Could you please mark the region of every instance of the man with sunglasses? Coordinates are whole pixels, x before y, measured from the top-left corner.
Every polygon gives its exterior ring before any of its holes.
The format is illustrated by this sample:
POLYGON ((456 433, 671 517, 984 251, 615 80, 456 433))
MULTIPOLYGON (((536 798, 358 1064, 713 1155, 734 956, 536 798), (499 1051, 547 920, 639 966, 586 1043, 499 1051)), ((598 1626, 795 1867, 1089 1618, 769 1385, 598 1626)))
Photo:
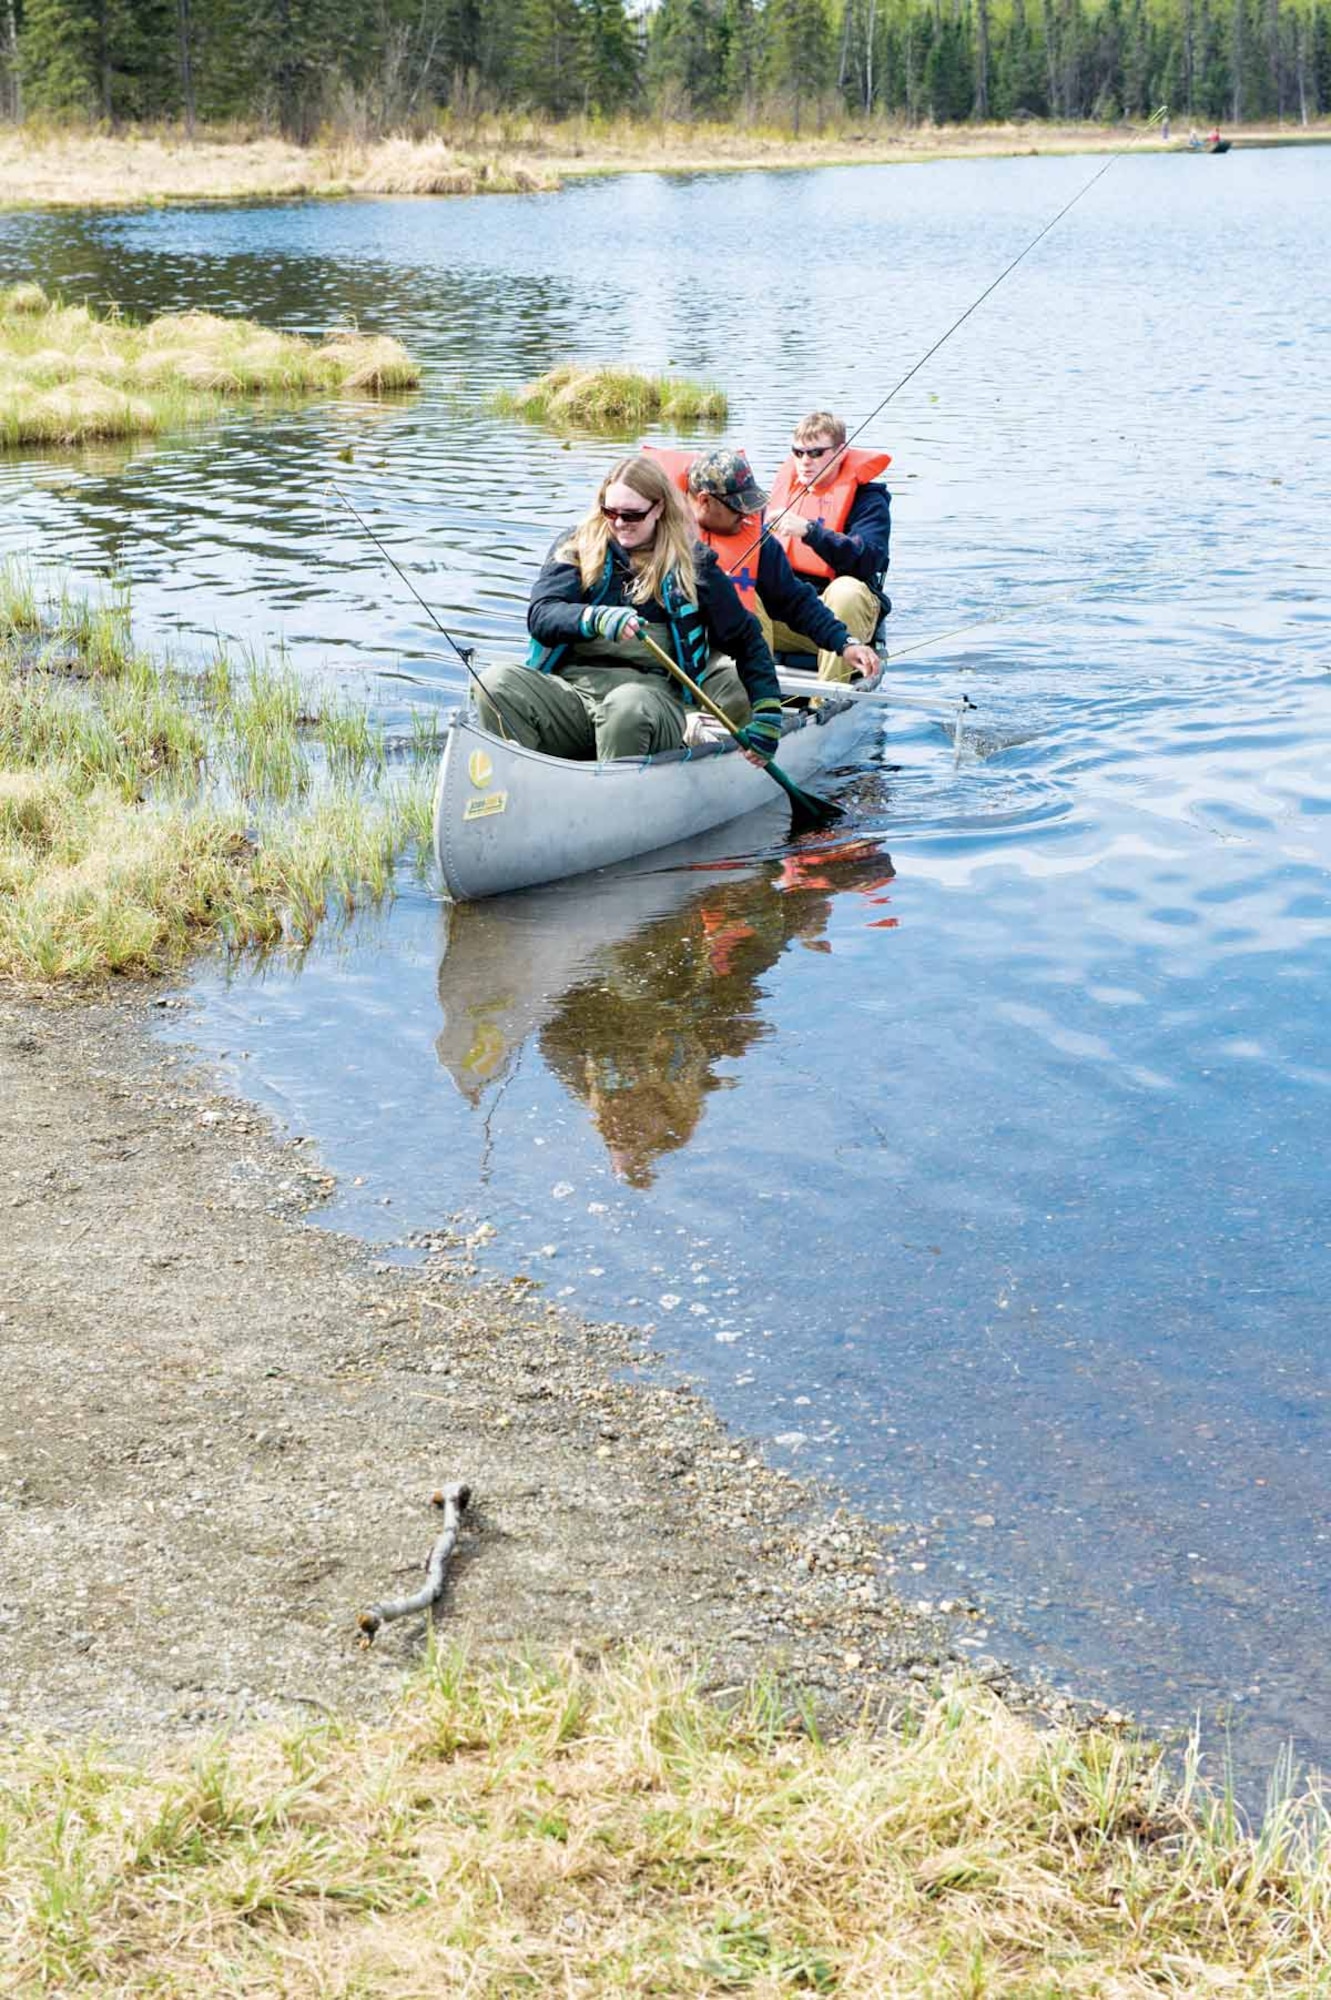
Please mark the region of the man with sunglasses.
MULTIPOLYGON (((791 453, 773 484, 769 516, 771 531, 781 540, 792 569, 809 583, 857 641, 869 642, 890 603, 881 589, 889 563, 891 525, 889 492, 876 478, 890 463, 889 453, 847 446, 845 422, 827 411, 814 411, 795 425, 791 453)), ((820 651, 818 672, 825 678, 847 678, 837 660, 820 651)), ((773 642, 778 651, 798 650, 798 634, 785 635, 778 626, 773 642)))
POLYGON ((694 457, 687 467, 686 494, 700 540, 713 549, 748 610, 757 618, 771 647, 818 652, 821 677, 842 680, 876 680, 881 665, 871 645, 860 643, 807 579, 796 576, 778 539, 763 533, 763 515, 769 499, 755 481, 747 456, 739 450, 723 449, 694 457))

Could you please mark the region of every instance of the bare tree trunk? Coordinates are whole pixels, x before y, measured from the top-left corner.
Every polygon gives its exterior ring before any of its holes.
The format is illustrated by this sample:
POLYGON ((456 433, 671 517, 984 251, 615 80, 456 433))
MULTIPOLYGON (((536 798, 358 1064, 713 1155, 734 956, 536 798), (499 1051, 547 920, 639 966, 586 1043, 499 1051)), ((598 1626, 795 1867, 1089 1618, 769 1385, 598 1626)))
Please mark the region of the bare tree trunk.
POLYGON ((1237 125, 1241 122, 1243 98, 1244 28, 1244 0, 1234 0, 1233 9, 1232 60, 1232 99, 1231 122, 1237 125))
POLYGON ((196 114, 192 70, 190 0, 177 0, 178 34, 180 81, 186 133, 190 140, 194 139, 196 114))
POLYGON ((989 69, 990 47, 988 0, 976 0, 976 32, 975 36, 976 68, 974 110, 975 116, 982 120, 987 119, 989 112, 989 69))
POLYGON ((843 13, 843 19, 837 78, 837 89, 839 94, 843 93, 847 69, 851 29, 853 17, 856 11, 855 0, 846 0, 843 13))
POLYGON ((1276 91, 1278 120, 1283 123, 1286 112, 1286 69, 1282 39, 1279 0, 1268 0, 1267 25, 1268 60, 1276 91))
POLYGON ((864 104, 866 115, 871 114, 874 94, 874 42, 877 0, 870 0, 866 35, 865 56, 865 77, 864 104))
POLYGON ((15 0, 6 0, 6 19, 5 23, 6 45, 9 79, 10 114, 15 124, 21 124, 23 117, 23 98, 15 0))
POLYGON ((108 127, 112 124, 112 73, 106 7, 104 0, 97 13, 97 63, 100 79, 101 116, 108 127))

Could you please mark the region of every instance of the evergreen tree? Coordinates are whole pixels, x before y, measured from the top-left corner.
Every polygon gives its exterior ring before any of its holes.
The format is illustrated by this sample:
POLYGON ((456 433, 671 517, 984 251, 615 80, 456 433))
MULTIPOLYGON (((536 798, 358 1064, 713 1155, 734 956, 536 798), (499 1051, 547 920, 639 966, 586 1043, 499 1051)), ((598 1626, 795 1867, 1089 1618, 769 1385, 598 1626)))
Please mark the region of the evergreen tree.
POLYGON ((820 114, 821 102, 833 79, 833 38, 824 0, 767 0, 765 15, 767 38, 765 69, 769 93, 788 106, 793 131, 798 134, 810 105, 820 114))
POLYGON ((514 79, 521 95, 536 108, 557 119, 586 108, 586 49, 583 17, 576 0, 527 0, 519 21, 514 79))
POLYGON ((1324 1, 1316 9, 1312 23, 1310 65, 1315 110, 1322 113, 1331 112, 1331 7, 1324 1))
POLYGON ((584 74, 589 108, 600 113, 615 113, 634 103, 639 91, 639 46, 635 28, 626 15, 623 0, 583 0, 584 74))
POLYGON ((96 11, 90 0, 29 0, 18 39, 26 109, 57 115, 95 116, 98 109, 99 84, 97 54, 98 41, 96 11))
POLYGON ((724 0, 720 18, 721 86, 720 101, 728 115, 750 120, 755 113, 759 92, 762 63, 762 23, 753 0, 724 0))
POLYGON ((725 67, 720 10, 704 0, 663 0, 649 27, 647 64, 653 97, 659 108, 703 116, 716 114, 724 104, 725 67))

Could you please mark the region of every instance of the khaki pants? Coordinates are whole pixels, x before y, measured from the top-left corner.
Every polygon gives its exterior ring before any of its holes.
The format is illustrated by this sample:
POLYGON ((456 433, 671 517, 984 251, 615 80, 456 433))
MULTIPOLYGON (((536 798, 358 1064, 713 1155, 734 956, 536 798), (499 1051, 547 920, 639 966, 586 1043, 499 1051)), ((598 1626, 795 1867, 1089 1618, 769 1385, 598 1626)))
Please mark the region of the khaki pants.
MULTIPOLYGON (((573 666, 564 674, 545 674, 524 666, 502 665, 485 668, 480 676, 487 695, 479 703, 482 723, 496 734, 547 754, 578 760, 639 757, 682 747, 686 716, 681 690, 666 677, 632 668, 573 666)), ((737 724, 748 720, 752 708, 737 671, 728 660, 719 660, 705 674, 704 689, 737 724)))
MULTIPOLYGON (((852 577, 831 578, 820 593, 829 610, 845 624, 853 640, 871 644, 882 610, 877 594, 867 585, 852 577)), ((772 621, 760 604, 757 615, 772 652, 810 653, 815 650, 809 640, 780 621, 772 621)), ((849 679, 850 671, 838 654, 820 649, 817 653, 817 676, 823 680, 844 681, 849 679)))

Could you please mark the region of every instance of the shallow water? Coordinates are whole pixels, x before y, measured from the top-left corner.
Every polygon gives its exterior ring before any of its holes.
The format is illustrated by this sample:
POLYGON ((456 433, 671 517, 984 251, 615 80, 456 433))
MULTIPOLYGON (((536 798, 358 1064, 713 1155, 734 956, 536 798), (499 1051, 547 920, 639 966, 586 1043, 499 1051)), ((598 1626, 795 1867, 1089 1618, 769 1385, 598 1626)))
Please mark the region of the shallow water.
MULTIPOLYGON (((1286 1735, 1310 1758, 1331 1752, 1327 1570, 1328 960, 1331 703, 1326 521, 1330 499, 1331 151, 1122 158, 903 391, 865 437, 893 450, 898 685, 938 699, 938 719, 898 711, 842 787, 853 814, 831 853, 789 855, 780 807, 681 855, 503 904, 450 912, 420 884, 294 970, 198 975, 188 1034, 320 1146, 344 1177, 333 1220, 381 1239, 487 1218, 495 1264, 531 1270, 578 1307, 646 1323, 771 1451, 903 1522, 906 1594, 973 1597, 993 1615, 987 1644, 1166 1724, 1198 1713, 1255 1782, 1286 1735), (957 756, 945 725, 962 686, 978 706, 957 756)), ((5 464, 3 543, 90 574, 113 562, 130 574, 144 631, 286 644, 301 667, 369 688, 389 719, 459 696, 447 650, 328 495, 343 480, 455 633, 497 656, 517 649, 527 586, 552 531, 584 506, 608 452, 486 416, 482 396, 567 355, 677 364, 730 390, 733 435, 771 472, 793 413, 823 402, 859 421, 1098 166, 1075 159, 596 182, 548 197, 0 219, 0 268, 135 309, 238 308, 308 331, 349 315, 402 335, 427 365, 424 393, 385 408, 344 401, 150 447, 5 464)))

